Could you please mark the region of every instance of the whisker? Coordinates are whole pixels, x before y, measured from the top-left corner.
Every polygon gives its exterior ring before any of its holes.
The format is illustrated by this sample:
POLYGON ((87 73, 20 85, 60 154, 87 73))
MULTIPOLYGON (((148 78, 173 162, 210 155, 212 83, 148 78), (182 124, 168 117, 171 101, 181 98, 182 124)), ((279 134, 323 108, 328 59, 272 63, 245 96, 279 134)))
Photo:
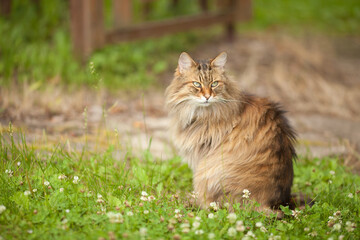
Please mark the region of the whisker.
POLYGON ((226 102, 236 102, 241 103, 248 104, 252 106, 256 106, 252 103, 247 101, 238 100, 234 99, 230 99, 218 98, 219 101, 223 103, 226 102))

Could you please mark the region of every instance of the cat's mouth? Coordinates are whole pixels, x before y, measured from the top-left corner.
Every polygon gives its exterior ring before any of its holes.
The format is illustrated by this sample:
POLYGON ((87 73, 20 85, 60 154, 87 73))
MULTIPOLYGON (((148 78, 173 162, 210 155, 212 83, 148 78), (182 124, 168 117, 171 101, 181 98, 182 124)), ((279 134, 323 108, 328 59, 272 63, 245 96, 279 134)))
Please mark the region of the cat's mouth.
POLYGON ((211 103, 208 101, 204 102, 203 103, 202 101, 201 106, 209 106, 211 103))

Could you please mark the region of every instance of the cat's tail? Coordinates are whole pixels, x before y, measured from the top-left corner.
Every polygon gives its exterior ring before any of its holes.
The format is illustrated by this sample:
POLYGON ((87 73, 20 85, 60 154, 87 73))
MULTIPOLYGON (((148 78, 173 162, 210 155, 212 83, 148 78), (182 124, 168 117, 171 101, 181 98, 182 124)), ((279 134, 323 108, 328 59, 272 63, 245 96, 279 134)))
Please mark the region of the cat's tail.
POLYGON ((300 193, 293 193, 292 192, 290 202, 289 204, 289 208, 293 210, 296 208, 300 209, 304 209, 306 205, 310 206, 311 207, 314 203, 316 201, 309 196, 303 193, 299 192, 300 193))

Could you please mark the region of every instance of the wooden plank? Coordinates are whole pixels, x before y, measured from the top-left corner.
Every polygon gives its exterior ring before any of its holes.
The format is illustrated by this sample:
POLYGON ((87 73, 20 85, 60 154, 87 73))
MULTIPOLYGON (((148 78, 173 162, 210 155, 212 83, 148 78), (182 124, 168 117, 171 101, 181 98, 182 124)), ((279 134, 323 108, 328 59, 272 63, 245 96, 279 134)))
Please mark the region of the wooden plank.
POLYGON ((119 27, 123 26, 128 25, 131 23, 132 19, 132 1, 130 0, 113 0, 113 11, 114 23, 115 27, 119 27))
POLYGON ((82 60, 89 56, 93 50, 103 46, 105 33, 104 34, 103 5, 103 0, 70 0, 70 5, 71 35, 73 46, 73 50, 76 56, 82 60))
POLYGON ((150 37, 157 37, 165 34, 178 32, 185 31, 196 28, 205 27, 214 24, 227 23, 232 21, 233 17, 233 12, 226 11, 221 13, 204 13, 199 15, 193 16, 180 17, 173 19, 166 20, 155 22, 146 23, 135 25, 128 27, 111 31, 106 34, 106 43, 115 43, 121 41, 126 41, 150 37))

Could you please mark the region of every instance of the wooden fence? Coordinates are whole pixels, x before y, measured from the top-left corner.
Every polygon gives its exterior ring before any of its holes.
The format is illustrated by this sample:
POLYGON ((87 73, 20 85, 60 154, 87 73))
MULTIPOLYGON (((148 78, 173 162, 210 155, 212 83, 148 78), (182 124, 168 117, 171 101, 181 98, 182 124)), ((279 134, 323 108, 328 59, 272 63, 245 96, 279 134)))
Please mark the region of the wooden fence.
MULTIPOLYGON (((107 44, 111 44, 119 42, 151 37, 157 37, 165 34, 188 30, 196 28, 206 27, 215 24, 224 24, 226 28, 226 32, 229 38, 233 37, 234 31, 234 22, 250 19, 252 13, 251 8, 251 0, 219 0, 217 4, 217 11, 213 12, 208 11, 208 5, 206 0, 200 0, 199 3, 203 11, 199 14, 194 16, 185 16, 153 22, 148 22, 137 24, 132 23, 132 0, 113 0, 112 5, 115 25, 114 29, 106 31, 104 27, 103 4, 103 0, 70 0, 71 32, 74 51, 77 57, 84 60, 95 50, 102 47, 107 44)), ((149 4, 150 0, 143 0, 144 4, 149 4)), ((145 7, 146 11, 151 11, 151 9, 145 7)), ((172 0, 176 4, 176 0, 172 0)))
MULTIPOLYGON (((71 23, 71 34, 74 54, 80 59, 84 60, 95 50, 100 48, 107 44, 111 44, 119 42, 151 37, 157 37, 165 34, 205 27, 215 24, 224 24, 227 36, 232 39, 234 32, 234 26, 235 22, 249 19, 252 13, 251 6, 251 0, 217 0, 217 7, 216 11, 209 11, 208 0, 198 0, 202 10, 201 14, 190 16, 185 16, 159 21, 134 24, 132 15, 133 13, 131 0, 112 0, 112 5, 114 24, 114 28, 110 30, 105 30, 104 21, 104 5, 103 0, 69 0, 71 23)), ((5 16, 10 14, 12 0, 0 0, 0 14, 5 16)), ((140 0, 144 5, 145 15, 151 11, 151 2, 154 0, 140 0)), ((174 6, 180 0, 170 0, 174 6)), ((39 0, 30 0, 35 4, 39 4, 39 0)))

